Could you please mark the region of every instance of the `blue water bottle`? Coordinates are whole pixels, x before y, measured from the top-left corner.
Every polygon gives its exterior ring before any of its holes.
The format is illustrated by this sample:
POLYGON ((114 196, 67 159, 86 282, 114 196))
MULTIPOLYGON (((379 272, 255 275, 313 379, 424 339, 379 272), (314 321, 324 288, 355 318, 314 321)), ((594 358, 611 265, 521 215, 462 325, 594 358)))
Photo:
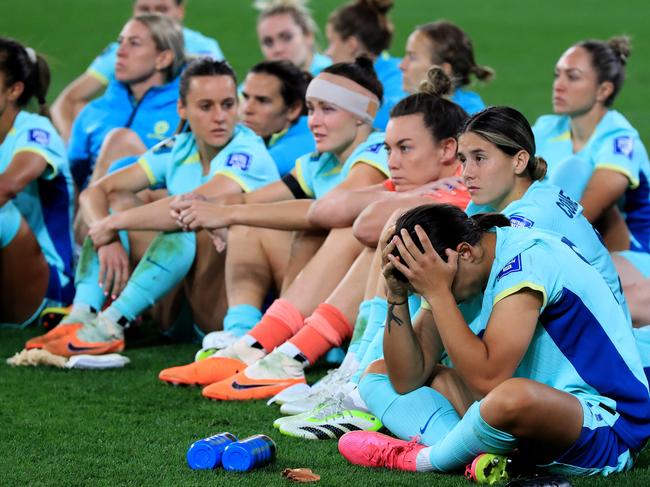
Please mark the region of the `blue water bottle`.
POLYGON ((230 444, 226 448, 223 454, 222 461, 224 469, 231 471, 249 471, 255 468, 267 465, 275 459, 276 453, 276 446, 272 439, 265 435, 258 434, 230 444))
POLYGON ((213 436, 194 442, 187 451, 186 458, 189 466, 193 469, 213 469, 221 465, 222 457, 224 451, 227 446, 237 441, 237 438, 229 432, 223 432, 213 436))

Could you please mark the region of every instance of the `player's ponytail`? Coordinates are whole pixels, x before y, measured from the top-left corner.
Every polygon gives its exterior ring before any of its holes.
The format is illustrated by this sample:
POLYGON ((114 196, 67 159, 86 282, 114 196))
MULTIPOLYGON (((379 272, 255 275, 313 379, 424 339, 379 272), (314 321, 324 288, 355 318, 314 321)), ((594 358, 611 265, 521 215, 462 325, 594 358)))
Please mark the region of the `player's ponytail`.
POLYGON ((38 104, 40 114, 49 117, 49 110, 46 98, 50 83, 50 71, 46 60, 31 48, 26 48, 16 41, 8 38, 0 38, 0 70, 4 75, 4 81, 5 87, 9 87, 19 82, 23 84, 23 90, 16 102, 17 108, 22 108, 28 105, 34 97, 38 104))

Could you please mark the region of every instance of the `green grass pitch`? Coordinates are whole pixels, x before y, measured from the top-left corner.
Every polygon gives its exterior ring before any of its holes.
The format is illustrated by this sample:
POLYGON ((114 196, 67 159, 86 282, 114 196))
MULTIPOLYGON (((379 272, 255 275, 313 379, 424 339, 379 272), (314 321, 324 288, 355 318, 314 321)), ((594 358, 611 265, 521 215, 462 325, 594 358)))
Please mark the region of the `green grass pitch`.
MULTIPOLYGON (((0 361, 0 485, 59 485, 289 485, 279 475, 285 467, 309 467, 322 476, 321 485, 420 485, 463 486, 469 484, 460 476, 423 475, 367 470, 349 466, 338 453, 335 442, 308 442, 281 436, 270 426, 278 410, 259 401, 245 404, 212 402, 202 399, 198 389, 168 388, 157 381, 159 369, 191 360, 196 346, 156 342, 126 350, 133 363, 126 370, 103 372, 64 371, 27 368, 13 369, 0 361), (223 430, 242 436, 258 433, 270 434, 278 443, 279 455, 275 464, 249 474, 192 471, 185 465, 184 453, 191 442, 223 430)), ((552 72, 557 58, 570 43, 588 37, 603 38, 622 33, 632 35, 633 47, 626 84, 615 106, 637 127, 647 144, 650 139, 650 65, 647 61, 650 45, 647 23, 650 18, 650 6, 643 0, 616 2, 577 0, 519 1, 511 0, 435 2, 428 0, 397 0, 392 16, 397 31, 391 52, 401 56, 406 38, 414 26, 441 17, 457 22, 473 37, 478 62, 494 67, 498 76, 491 84, 476 87, 488 104, 510 104, 522 110, 531 120, 550 111, 552 72)), ((92 60, 116 35, 130 11, 131 0, 0 0, 0 35, 14 37, 48 55, 53 74, 50 100, 92 60)), ((255 14, 246 0, 189 0, 186 25, 217 38, 240 78, 260 57, 255 36, 255 14)), ((576 479, 574 485, 584 486, 599 485, 634 486, 650 485, 650 454, 645 452, 632 472, 609 479, 576 479)), ((21 349, 25 340, 41 331, 33 329, 25 331, 0 330, 0 356, 4 358, 21 349)), ((311 0, 317 20, 322 27, 329 11, 342 1, 311 0)), ((311 380, 323 373, 323 369, 312 372, 311 380)))

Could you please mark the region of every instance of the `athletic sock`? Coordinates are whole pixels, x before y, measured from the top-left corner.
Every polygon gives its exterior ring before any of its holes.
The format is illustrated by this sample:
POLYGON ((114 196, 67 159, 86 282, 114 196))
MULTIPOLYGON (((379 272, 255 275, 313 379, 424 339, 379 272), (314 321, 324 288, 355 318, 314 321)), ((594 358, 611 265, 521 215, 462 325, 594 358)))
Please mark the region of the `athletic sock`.
POLYGON ((370 309, 366 327, 359 341, 358 347, 355 353, 358 361, 361 362, 368 347, 377 333, 379 329, 383 329, 387 314, 387 300, 377 296, 370 300, 370 309))
POLYGON ((102 308, 106 298, 104 291, 99 284, 99 258, 90 238, 85 237, 77 266, 75 277, 75 285, 76 291, 73 303, 75 305, 84 305, 92 307, 98 310, 102 308))
POLYGON ((480 402, 475 402, 468 410, 461 420, 455 425, 451 431, 435 444, 420 451, 417 456, 417 470, 434 470, 444 472, 450 472, 460 469, 470 462, 480 453, 487 452, 498 454, 504 454, 510 452, 517 444, 517 440, 513 435, 495 428, 486 423, 480 415, 480 402))
POLYGON ((196 251, 196 235, 192 232, 175 232, 173 233, 161 233, 156 236, 135 269, 122 293, 111 305, 108 309, 115 308, 117 314, 125 317, 130 321, 134 320, 137 316, 164 296, 187 275, 193 263, 196 251))
MULTIPOLYGON (((357 370, 352 379, 354 382, 358 383, 368 366, 375 361, 383 358, 383 345, 384 331, 388 307, 387 301, 377 297, 373 305, 374 310, 371 315, 372 324, 368 323, 373 329, 371 338, 370 333, 364 336, 364 340, 368 340, 363 355, 357 354, 359 365, 357 370)), ((419 311, 421 299, 418 295, 412 294, 408 297, 409 303, 409 310, 412 323, 419 311)))
POLYGON ((372 300, 365 300, 360 303, 358 313, 355 322, 353 334, 349 345, 347 354, 355 354, 359 347, 361 339, 366 329, 372 304, 372 300))
POLYGON ((245 335, 249 331, 262 319, 262 312, 254 306, 247 304, 241 304, 229 307, 223 321, 223 331, 229 332, 238 337, 245 335))
POLYGON ((352 333, 352 326, 344 315, 334 306, 323 303, 318 306, 311 316, 305 319, 305 326, 289 340, 301 353, 307 360, 309 364, 313 364, 331 348, 340 346, 352 333))
POLYGON ((281 298, 275 300, 262 317, 261 321, 246 334, 256 342, 268 353, 286 341, 299 331, 304 326, 304 318, 298 309, 288 301, 281 298))
POLYGON ((394 389, 388 376, 383 374, 370 373, 364 376, 359 385, 359 393, 371 412, 379 417, 385 427, 398 437, 404 440, 409 440, 417 436, 423 445, 433 445, 450 432, 459 420, 459 416, 449 401, 440 393, 429 387, 422 387, 406 394, 398 394, 394 389))

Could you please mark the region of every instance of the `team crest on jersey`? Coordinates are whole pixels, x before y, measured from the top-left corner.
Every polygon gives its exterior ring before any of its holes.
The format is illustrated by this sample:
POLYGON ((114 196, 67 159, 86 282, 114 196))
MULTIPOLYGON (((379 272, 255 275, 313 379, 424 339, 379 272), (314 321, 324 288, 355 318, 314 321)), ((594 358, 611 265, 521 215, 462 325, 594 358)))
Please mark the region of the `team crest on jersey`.
POLYGON ((376 153, 380 153, 379 152, 384 145, 383 143, 379 143, 369 146, 367 149, 368 152, 376 153))
POLYGON ((154 131, 156 135, 162 136, 166 135, 170 128, 170 123, 165 120, 161 120, 157 122, 156 122, 154 126, 154 131))
POLYGON ((250 166, 251 156, 248 154, 242 152, 234 153, 230 154, 225 165, 238 168, 243 171, 248 170, 250 166))
POLYGON ((28 131, 28 141, 37 143, 44 146, 48 146, 50 139, 50 134, 46 131, 42 129, 32 129, 28 131))
POLYGON ((619 154, 631 159, 633 154, 633 147, 634 143, 632 137, 626 136, 621 136, 614 139, 614 153, 619 154))
POLYGON ((533 221, 520 215, 512 215, 510 218, 510 222, 512 227, 521 228, 528 228, 533 227, 534 223, 533 221))
POLYGON ((508 275, 522 270, 521 255, 519 254, 506 264, 496 277, 496 281, 498 281, 502 278, 508 275))

